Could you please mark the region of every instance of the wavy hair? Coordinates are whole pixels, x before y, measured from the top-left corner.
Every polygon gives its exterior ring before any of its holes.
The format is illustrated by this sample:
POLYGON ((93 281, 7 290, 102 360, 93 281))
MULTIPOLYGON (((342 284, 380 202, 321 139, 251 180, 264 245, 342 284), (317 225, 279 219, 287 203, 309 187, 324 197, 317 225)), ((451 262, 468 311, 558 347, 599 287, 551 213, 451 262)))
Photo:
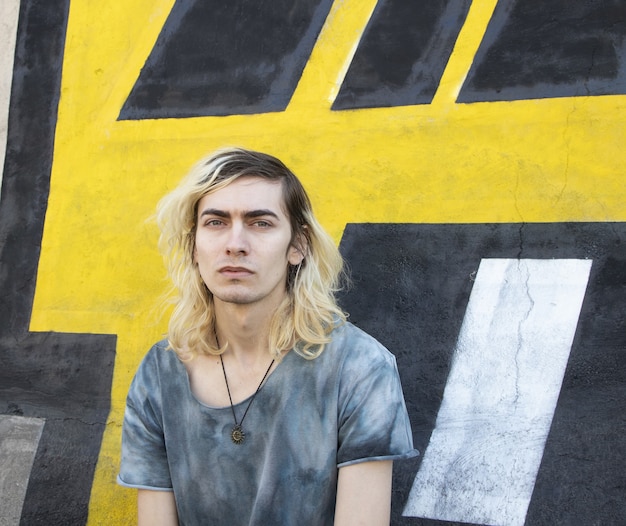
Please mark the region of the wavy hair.
POLYGON ((163 198, 157 206, 156 220, 160 230, 159 246, 175 291, 174 308, 169 322, 168 339, 170 346, 183 359, 202 354, 220 355, 227 347, 219 348, 215 334, 215 315, 213 295, 205 286, 193 257, 197 224, 197 206, 202 197, 223 188, 240 177, 251 176, 281 182, 283 203, 289 219, 292 233, 291 243, 306 255, 298 266, 289 266, 287 274, 287 294, 272 317, 269 334, 269 349, 275 359, 280 359, 284 350, 293 349, 304 358, 313 359, 320 355, 330 339, 330 331, 346 320, 346 315, 337 304, 335 295, 345 277, 343 259, 334 243, 315 218, 310 201, 300 181, 280 160, 270 155, 240 148, 220 149, 198 162, 174 190, 163 198))

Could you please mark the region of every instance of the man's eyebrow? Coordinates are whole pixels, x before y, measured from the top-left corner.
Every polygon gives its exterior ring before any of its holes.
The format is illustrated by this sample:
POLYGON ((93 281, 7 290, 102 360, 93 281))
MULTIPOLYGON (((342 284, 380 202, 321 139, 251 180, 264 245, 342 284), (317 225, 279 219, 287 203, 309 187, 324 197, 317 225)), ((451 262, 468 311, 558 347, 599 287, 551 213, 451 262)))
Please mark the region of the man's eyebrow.
POLYGON ((206 208, 208 209, 204 209, 200 214, 200 218, 208 215, 213 216, 214 216, 225 218, 229 218, 231 214, 226 211, 221 210, 212 208, 206 208))
MULTIPOLYGON (((249 219, 268 216, 273 217, 279 219, 278 215, 270 209, 258 209, 244 212, 243 215, 244 218, 249 219)), ((218 209, 212 208, 208 208, 203 210, 200 214, 201 218, 205 216, 214 216, 224 218, 230 218, 231 216, 230 212, 218 209)))
POLYGON ((245 212, 244 215, 245 218, 249 219, 267 216, 270 216, 279 219, 278 215, 274 212, 272 210, 266 209, 260 209, 258 210, 254 210, 245 212))

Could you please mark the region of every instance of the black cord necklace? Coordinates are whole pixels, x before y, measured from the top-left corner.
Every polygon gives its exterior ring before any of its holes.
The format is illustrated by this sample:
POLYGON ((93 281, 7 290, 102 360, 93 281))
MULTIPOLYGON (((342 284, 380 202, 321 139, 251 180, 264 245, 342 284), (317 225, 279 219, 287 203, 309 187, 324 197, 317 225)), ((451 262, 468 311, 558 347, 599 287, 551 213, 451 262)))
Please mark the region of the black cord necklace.
POLYGON ((251 405, 262 386, 275 360, 272 360, 261 381, 247 406, 245 411, 240 421, 238 423, 234 408, 228 382, 222 356, 220 353, 220 360, 224 376, 232 412, 235 424, 231 432, 231 438, 233 442, 238 445, 242 444, 245 439, 245 434, 242 427, 243 422, 251 405))

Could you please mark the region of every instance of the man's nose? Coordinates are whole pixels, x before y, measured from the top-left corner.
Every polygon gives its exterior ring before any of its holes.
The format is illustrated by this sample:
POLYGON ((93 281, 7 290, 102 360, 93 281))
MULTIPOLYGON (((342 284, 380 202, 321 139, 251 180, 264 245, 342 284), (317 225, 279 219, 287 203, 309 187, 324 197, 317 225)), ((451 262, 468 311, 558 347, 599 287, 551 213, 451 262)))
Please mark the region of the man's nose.
POLYGON ((226 250, 228 254, 246 254, 249 250, 249 243, 244 225, 234 223, 230 229, 228 239, 227 238, 226 250))

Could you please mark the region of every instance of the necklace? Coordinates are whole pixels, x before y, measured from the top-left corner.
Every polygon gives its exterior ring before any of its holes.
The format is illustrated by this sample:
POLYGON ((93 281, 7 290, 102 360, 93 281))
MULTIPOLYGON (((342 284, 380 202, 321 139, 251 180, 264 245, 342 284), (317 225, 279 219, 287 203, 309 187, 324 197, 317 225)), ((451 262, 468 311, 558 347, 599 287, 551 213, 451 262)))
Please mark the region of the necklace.
POLYGON ((238 445, 242 444, 245 439, 245 434, 242 427, 243 422, 251 405, 262 386, 275 360, 272 360, 261 381, 247 406, 241 419, 238 423, 234 408, 228 382, 222 356, 220 353, 220 360, 224 376, 232 412, 235 424, 231 432, 231 438, 233 442, 238 445))

